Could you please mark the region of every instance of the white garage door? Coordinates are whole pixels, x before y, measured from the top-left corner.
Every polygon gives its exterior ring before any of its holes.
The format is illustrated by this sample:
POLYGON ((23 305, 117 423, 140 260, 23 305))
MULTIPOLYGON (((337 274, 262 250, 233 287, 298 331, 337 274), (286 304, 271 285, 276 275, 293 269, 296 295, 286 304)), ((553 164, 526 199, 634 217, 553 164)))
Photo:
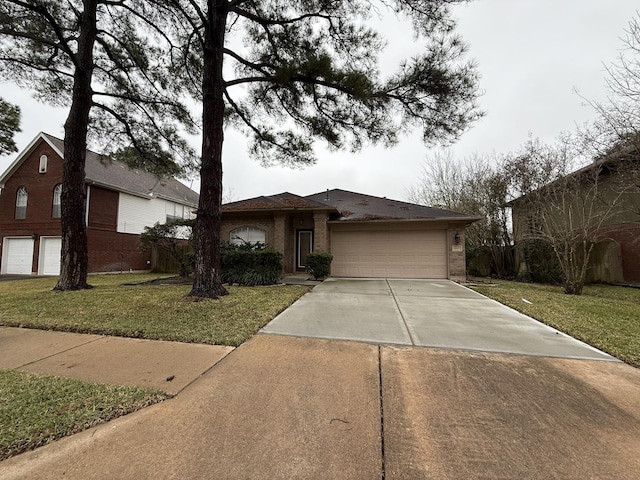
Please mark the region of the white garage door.
POLYGON ((62 237, 41 237, 40 243, 39 275, 59 275, 60 271, 61 238, 62 237))
POLYGON ((403 278, 447 278, 447 247, 445 230, 381 230, 347 231, 333 230, 331 236, 331 251, 334 257, 331 267, 331 275, 344 277, 403 278))
POLYGON ((34 240, 28 236, 21 238, 3 238, 2 261, 2 266, 1 270, 3 274, 32 274, 32 264, 34 244, 34 240))

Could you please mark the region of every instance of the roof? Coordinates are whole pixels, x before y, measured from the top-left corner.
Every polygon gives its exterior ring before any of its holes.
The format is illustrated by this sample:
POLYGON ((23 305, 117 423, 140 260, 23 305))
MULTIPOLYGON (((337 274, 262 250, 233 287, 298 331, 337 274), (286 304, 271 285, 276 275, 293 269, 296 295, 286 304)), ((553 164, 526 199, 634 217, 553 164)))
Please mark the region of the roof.
POLYGON ((373 196, 337 189, 332 189, 305 197, 327 206, 331 206, 340 212, 340 221, 386 220, 449 220, 474 221, 480 219, 478 217, 448 210, 441 209, 395 200, 373 196))
MULTIPOLYGON (((85 179, 87 184, 94 185, 144 198, 157 197, 194 207, 198 204, 198 194, 174 178, 160 178, 151 173, 131 168, 123 163, 92 151, 86 150, 85 179)), ((16 159, 0 178, 0 186, 4 185, 5 181, 22 163, 33 149, 38 145, 40 140, 47 142, 62 159, 65 146, 63 140, 41 132, 16 159)))
POLYGON ((547 183, 531 191, 510 200, 506 205, 513 208, 514 205, 521 204, 534 194, 538 192, 543 193, 553 191, 552 188, 557 185, 565 185, 561 181, 568 179, 576 179, 576 181, 582 181, 596 177, 603 177, 620 172, 627 173, 629 168, 636 168, 640 167, 640 156, 637 149, 627 148, 626 149, 609 153, 595 159, 590 163, 576 170, 554 179, 547 183), (639 167, 628 167, 632 162, 639 167))
POLYGON ((311 211, 323 210, 332 213, 336 220, 343 221, 400 220, 449 220, 474 221, 480 218, 456 212, 445 210, 342 190, 335 189, 303 197, 288 192, 267 196, 262 196, 225 204, 221 207, 223 212, 242 212, 304 210, 311 211))
POLYGON ((264 210, 264 211, 283 210, 336 210, 332 207, 306 197, 302 197, 288 192, 278 194, 267 196, 261 196, 245 200, 225 204, 221 207, 223 212, 248 212, 264 210))

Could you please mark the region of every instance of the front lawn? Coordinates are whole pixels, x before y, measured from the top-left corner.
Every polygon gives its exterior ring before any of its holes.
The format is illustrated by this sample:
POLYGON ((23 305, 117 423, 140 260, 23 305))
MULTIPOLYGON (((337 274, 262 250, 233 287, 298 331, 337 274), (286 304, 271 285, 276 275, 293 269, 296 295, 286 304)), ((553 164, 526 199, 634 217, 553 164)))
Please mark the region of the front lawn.
MULTIPOLYGON (((0 282, 0 325, 145 338, 237 346, 254 334, 269 321, 310 289, 304 286, 228 287, 230 294, 218 300, 193 302, 185 299, 191 287, 187 285, 144 285, 138 283, 154 279, 156 275, 123 274, 90 276, 89 281, 95 288, 88 290, 65 292, 54 292, 55 279, 45 278, 0 282)), ((167 398, 163 392, 139 388, 111 386, 12 371, 0 371, 0 460, 139 409, 167 398)))
POLYGON ((64 436, 72 434, 131 412, 165 399, 166 395, 159 391, 134 387, 111 386, 47 376, 0 370, 0 461, 9 457, 37 447, 64 436))
POLYGON ((582 296, 565 295, 560 287, 502 281, 497 281, 495 285, 487 284, 479 284, 471 288, 485 295, 606 352, 636 367, 640 367, 640 289, 600 285, 587 285, 582 296))
POLYGON ((191 286, 179 285, 126 285, 153 279, 158 275, 121 274, 89 276, 89 282, 95 288, 87 290, 64 292, 54 292, 55 278, 46 278, 0 282, 0 325, 111 335, 130 337, 237 346, 245 341, 278 314, 310 289, 305 286, 228 287, 230 294, 218 300, 194 302, 184 300, 191 286))

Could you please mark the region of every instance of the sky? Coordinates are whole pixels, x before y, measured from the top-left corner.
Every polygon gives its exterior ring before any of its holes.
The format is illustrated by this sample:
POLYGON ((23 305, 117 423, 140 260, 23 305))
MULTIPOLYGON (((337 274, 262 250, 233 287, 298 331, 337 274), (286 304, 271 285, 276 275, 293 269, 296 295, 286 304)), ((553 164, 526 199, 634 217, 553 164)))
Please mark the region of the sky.
MULTIPOLYGON (((562 132, 575 130, 576 126, 595 118, 595 114, 582 97, 595 101, 606 99, 604 65, 613 63, 623 46, 622 38, 630 20, 637 14, 637 0, 477 0, 455 7, 453 11, 458 23, 456 31, 469 45, 468 58, 477 62, 483 94, 479 100, 480 107, 486 114, 450 148, 455 159, 461 160, 474 154, 506 153, 517 150, 532 135, 550 142, 562 132)), ((248 156, 246 139, 236 131, 226 129, 223 159, 225 197, 229 200, 238 200, 288 191, 302 196, 336 188, 405 201, 410 188, 417 184, 424 165, 437 149, 424 147, 418 131, 404 138, 393 148, 367 147, 358 152, 330 152, 322 148, 317 149, 318 161, 315 165, 297 169, 276 166, 264 167, 248 156)), ((0 96, 22 108, 22 132, 15 136, 19 149, 23 149, 41 131, 62 138, 66 111, 42 104, 31 98, 28 92, 8 83, 1 83, 0 96)), ((385 15, 380 24, 389 43, 382 57, 383 70, 390 69, 412 49, 418 48, 407 28, 385 15)), ((17 155, 0 156, 0 171, 4 171, 17 155)), ((199 191, 198 178, 186 184, 199 191)))

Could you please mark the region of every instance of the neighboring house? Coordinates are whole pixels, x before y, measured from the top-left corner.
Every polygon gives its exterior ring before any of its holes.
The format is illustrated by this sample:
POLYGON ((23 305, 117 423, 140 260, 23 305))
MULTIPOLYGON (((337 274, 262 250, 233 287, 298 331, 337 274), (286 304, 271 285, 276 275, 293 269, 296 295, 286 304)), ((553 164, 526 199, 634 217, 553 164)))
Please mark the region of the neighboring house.
MULTIPOLYGON (((575 179, 569 185, 577 185, 579 195, 575 198, 568 196, 570 208, 561 211, 571 212, 572 226, 578 234, 582 228, 589 230, 592 225, 600 225, 599 229, 590 232, 589 237, 596 241, 589 264, 586 282, 628 283, 640 283, 640 165, 637 154, 632 155, 626 150, 624 157, 619 152, 597 159, 593 163, 570 174, 569 178, 575 179)), ((536 231, 544 231, 534 208, 530 206, 526 195, 511 201, 514 239, 516 247, 525 239, 537 237, 536 231)), ((548 202, 557 202, 558 195, 548 194, 548 202)), ((544 188, 555 189, 557 181, 544 188)), ((522 255, 518 255, 520 263, 524 261, 522 255)))
POLYGON ((479 219, 479 217, 336 189, 303 197, 289 193, 254 198, 223 205, 221 239, 237 243, 245 241, 266 243, 284 254, 284 271, 290 273, 304 270, 306 257, 311 252, 332 252, 331 275, 342 277, 437 278, 462 281, 466 279, 464 241, 465 226, 479 219))
MULTIPOLYGON (((87 150, 86 159, 86 176, 87 196, 86 215, 89 261, 89 272, 137 271, 150 269, 150 253, 141 253, 138 248, 139 235, 146 226, 176 218, 192 218, 198 202, 198 194, 174 179, 161 179, 149 173, 131 169, 124 164, 87 150)), ((28 274, 59 275, 61 243, 61 210, 63 141, 41 132, 0 177, 0 241, 1 259, 0 274, 28 274)))

